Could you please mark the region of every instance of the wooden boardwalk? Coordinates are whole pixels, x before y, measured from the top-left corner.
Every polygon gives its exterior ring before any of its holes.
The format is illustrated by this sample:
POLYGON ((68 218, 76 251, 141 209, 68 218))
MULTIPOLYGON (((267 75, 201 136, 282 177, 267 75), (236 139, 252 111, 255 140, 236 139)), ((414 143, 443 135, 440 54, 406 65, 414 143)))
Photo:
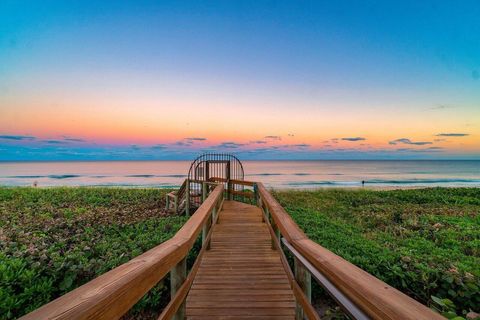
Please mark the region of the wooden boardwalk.
MULTIPOLYGON (((202 181, 202 195, 206 197, 205 191, 211 191, 196 211, 173 237, 144 253, 24 316, 22 320, 48 320, 119 319, 155 285, 170 273, 171 299, 160 315, 158 320, 185 319, 299 319, 320 320, 319 316, 311 303, 311 278, 315 279, 339 304, 352 319, 371 319, 440 320, 444 317, 309 239, 261 182, 227 180, 227 190, 224 183, 217 184, 213 190, 206 189, 206 183, 202 181), (201 233, 203 241, 202 246, 192 267, 187 274, 186 259, 201 233), (226 200, 232 196, 253 198, 259 207, 239 202, 226 200), (286 249, 294 256, 294 272, 290 267, 284 255, 286 249), (234 186, 253 187, 253 192, 237 192, 234 186), (208 222, 216 217, 219 210, 218 223, 213 226, 208 222), (268 214, 268 221, 262 222, 262 213, 268 214)), ((187 202, 191 193, 188 180, 186 186, 187 202)), ((172 196, 175 202, 179 203, 178 193, 172 196)))
POLYGON ((288 281, 287 275, 281 263, 279 252, 272 249, 270 233, 266 224, 262 222, 262 214, 261 209, 255 206, 233 201, 225 201, 217 223, 213 228, 210 250, 206 251, 186 301, 186 313, 187 319, 295 319, 295 298, 288 281))

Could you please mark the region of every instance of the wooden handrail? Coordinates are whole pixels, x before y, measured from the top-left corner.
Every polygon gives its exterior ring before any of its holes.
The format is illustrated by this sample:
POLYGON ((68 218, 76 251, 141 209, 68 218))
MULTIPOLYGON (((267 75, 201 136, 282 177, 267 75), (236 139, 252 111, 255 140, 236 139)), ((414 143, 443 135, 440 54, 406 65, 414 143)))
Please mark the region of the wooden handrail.
MULTIPOLYGON (((216 224, 218 219, 218 208, 214 208, 217 210, 217 213, 213 215, 210 221, 211 224, 208 233, 206 234, 202 244, 202 247, 189 273, 184 282, 175 295, 171 299, 168 305, 164 309, 160 315, 159 314, 158 320, 166 320, 171 319, 176 313, 185 299, 188 293, 196 275, 198 270, 201 263, 201 260, 206 250, 208 250, 210 246, 209 245, 212 236, 213 230, 212 226, 216 224)), ((221 208, 223 200, 219 207, 221 208)))
POLYGON ((272 239, 272 243, 274 248, 279 251, 280 259, 286 273, 289 282, 295 297, 297 301, 304 311, 307 316, 307 319, 312 320, 319 320, 320 318, 313 307, 303 291, 295 280, 295 278, 289 265, 286 257, 281 247, 280 239, 278 239, 267 217, 264 216, 264 221, 267 225, 270 235, 272 239))
POLYGON ((441 315, 437 313, 382 281, 309 239, 280 204, 267 190, 262 183, 257 183, 259 194, 263 204, 267 207, 273 221, 285 239, 321 273, 327 278, 346 296, 370 317, 374 319, 423 319, 427 320, 444 319, 441 315))
POLYGON ((252 181, 239 180, 231 179, 230 178, 230 183, 240 185, 249 186, 253 187, 256 182, 252 181))
POLYGON ((124 314, 186 256, 196 240, 204 224, 210 216, 213 210, 223 198, 224 186, 219 184, 205 201, 179 231, 172 238, 124 264, 102 275, 72 291, 22 317, 21 319, 117 319, 124 314))

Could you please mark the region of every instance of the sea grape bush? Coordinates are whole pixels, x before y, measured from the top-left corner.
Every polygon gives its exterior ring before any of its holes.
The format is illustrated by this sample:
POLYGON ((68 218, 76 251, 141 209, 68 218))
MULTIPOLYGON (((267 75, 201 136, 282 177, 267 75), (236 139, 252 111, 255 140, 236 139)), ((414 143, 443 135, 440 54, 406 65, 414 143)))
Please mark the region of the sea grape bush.
POLYGON ((368 272, 425 304, 434 307, 439 305, 434 301, 452 301, 447 312, 449 316, 464 317, 470 312, 479 312, 480 305, 480 188, 431 188, 423 189, 380 191, 356 190, 280 191, 274 193, 276 197, 310 238, 368 272))
MULTIPOLYGON (((13 319, 27 313, 142 253, 172 237, 185 221, 185 217, 172 216, 166 217, 162 212, 165 191, 154 189, 81 188, 0 188, 0 319, 13 319)), ((159 311, 168 294, 167 281, 160 283, 135 306, 133 313, 137 318, 151 310, 159 311)))

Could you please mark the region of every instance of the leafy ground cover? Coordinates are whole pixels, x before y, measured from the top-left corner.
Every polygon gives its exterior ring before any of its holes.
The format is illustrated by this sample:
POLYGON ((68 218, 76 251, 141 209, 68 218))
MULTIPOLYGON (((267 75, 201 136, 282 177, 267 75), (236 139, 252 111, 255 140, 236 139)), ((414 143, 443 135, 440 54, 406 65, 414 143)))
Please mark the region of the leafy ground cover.
POLYGON ((416 299, 437 309, 450 319, 456 316, 465 317, 471 311, 480 311, 480 189, 453 188, 433 188, 427 189, 382 191, 358 190, 280 191, 274 192, 276 197, 311 239, 386 282, 416 299))
MULTIPOLYGON (((27 313, 115 267, 148 250, 173 236, 186 220, 185 217, 172 216, 167 217, 162 213, 165 191, 156 189, 82 188, 0 188, 0 319, 13 319, 27 313)), ((135 317, 150 310, 159 311, 168 293, 167 282, 159 284, 136 305, 133 311, 135 317)))
MULTIPOLYGON (((383 191, 357 190, 278 191, 274 194, 297 222, 312 239, 395 287, 452 318, 454 314, 464 316, 471 310, 479 312, 480 244, 480 189, 437 189, 383 191)), ((0 319, 13 319, 42 305, 138 255, 173 236, 186 220, 186 217, 166 217, 162 212, 165 191, 155 189, 83 188, 0 188, 0 319)), ((168 279, 156 287, 137 304, 130 316, 135 318, 151 315, 160 310, 168 297, 168 279)))

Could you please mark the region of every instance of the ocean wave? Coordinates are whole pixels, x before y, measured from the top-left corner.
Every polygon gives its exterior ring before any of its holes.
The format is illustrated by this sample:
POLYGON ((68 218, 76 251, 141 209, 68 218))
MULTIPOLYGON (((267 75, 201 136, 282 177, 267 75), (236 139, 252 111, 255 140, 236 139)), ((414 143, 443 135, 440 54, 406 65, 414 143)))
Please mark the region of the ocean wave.
POLYGON ((63 179, 74 178, 83 177, 80 175, 68 174, 65 174, 61 175, 26 175, 6 176, 1 178, 5 178, 24 179, 39 179, 44 178, 59 179, 63 179))
POLYGON ((127 175, 124 177, 140 178, 150 178, 155 177, 155 175, 149 174, 136 174, 132 175, 127 175))
POLYGON ((185 174, 170 174, 168 175, 161 175, 158 177, 163 177, 178 178, 184 178, 188 176, 185 174))
POLYGON ((380 179, 366 180, 364 184, 425 184, 446 183, 480 183, 480 179, 462 179, 450 178, 452 179, 444 178, 437 179, 416 179, 394 180, 380 179))
POLYGON ((24 179, 36 179, 44 177, 46 177, 47 176, 35 175, 19 175, 17 176, 6 176, 6 178, 24 179))
POLYGON ((51 175, 45 176, 52 179, 65 179, 74 178, 83 177, 80 175, 68 174, 65 174, 61 175, 51 175))
POLYGON ((171 174, 163 175, 145 174, 135 174, 133 175, 127 175, 124 177, 142 178, 152 178, 156 177, 169 178, 184 178, 188 176, 184 174, 171 174))
MULTIPOLYGON (((449 179, 446 178, 442 179, 407 179, 403 180, 393 179, 379 179, 365 180, 365 185, 420 185, 443 184, 471 184, 475 185, 480 184, 480 179, 449 179)), ((286 185, 299 187, 304 186, 358 186, 362 185, 362 181, 299 181, 297 182, 290 182, 286 183, 286 185)))
POLYGON ((292 186, 299 186, 318 185, 322 185, 339 186, 356 185, 360 185, 361 183, 362 182, 354 181, 301 181, 297 182, 291 182, 287 183, 287 185, 292 186))

